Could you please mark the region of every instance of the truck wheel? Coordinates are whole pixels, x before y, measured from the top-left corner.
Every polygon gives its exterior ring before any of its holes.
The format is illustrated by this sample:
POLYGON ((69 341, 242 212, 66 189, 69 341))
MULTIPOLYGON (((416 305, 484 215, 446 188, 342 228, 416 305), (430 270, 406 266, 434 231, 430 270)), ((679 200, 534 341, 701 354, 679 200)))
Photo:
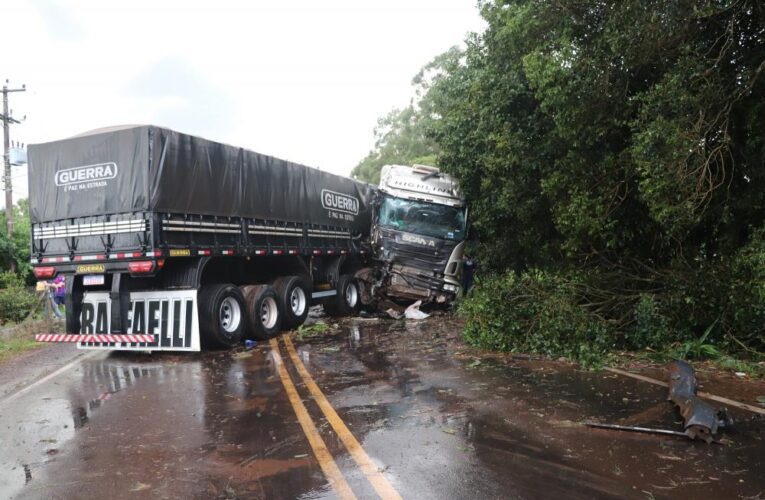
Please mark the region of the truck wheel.
POLYGON ((245 303, 243 295, 239 288, 230 284, 216 284, 203 286, 199 294, 199 307, 200 327, 205 347, 217 347, 230 348, 242 341, 246 328, 245 313, 245 303))
POLYGON ((245 291, 246 307, 248 319, 249 333, 255 338, 261 340, 267 340, 276 336, 280 332, 282 321, 282 313, 276 290, 270 285, 244 286, 245 291))
POLYGON ((288 330, 302 325, 305 321, 308 315, 310 292, 310 288, 307 284, 304 278, 297 276, 278 277, 273 283, 282 311, 282 328, 288 330))
POLYGON ((331 316, 344 316, 354 314, 358 312, 360 305, 360 296, 358 284, 351 274, 345 274, 340 276, 337 286, 337 294, 332 300, 324 303, 324 312, 331 316))

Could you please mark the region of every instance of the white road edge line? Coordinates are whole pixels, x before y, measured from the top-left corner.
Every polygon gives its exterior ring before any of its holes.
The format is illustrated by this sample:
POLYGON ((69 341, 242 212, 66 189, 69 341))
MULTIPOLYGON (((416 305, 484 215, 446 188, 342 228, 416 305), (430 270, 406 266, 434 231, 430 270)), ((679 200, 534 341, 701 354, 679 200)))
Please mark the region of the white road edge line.
POLYGON ((0 401, 0 405, 5 404, 17 398, 36 387, 43 384, 69 370, 78 364, 85 360, 100 354, 102 354, 102 351, 96 351, 82 355, 78 355, 75 359, 57 370, 30 384, 20 389, 1 400, 0 401))

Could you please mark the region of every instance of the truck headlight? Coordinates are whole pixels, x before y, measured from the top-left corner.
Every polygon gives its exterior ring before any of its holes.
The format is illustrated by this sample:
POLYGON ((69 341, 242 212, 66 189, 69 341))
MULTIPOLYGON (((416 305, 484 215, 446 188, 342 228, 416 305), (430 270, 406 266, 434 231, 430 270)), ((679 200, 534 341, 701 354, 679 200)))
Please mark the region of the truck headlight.
POLYGON ((456 293, 458 291, 458 287, 456 285, 450 284, 444 284, 443 289, 448 292, 452 292, 456 293))

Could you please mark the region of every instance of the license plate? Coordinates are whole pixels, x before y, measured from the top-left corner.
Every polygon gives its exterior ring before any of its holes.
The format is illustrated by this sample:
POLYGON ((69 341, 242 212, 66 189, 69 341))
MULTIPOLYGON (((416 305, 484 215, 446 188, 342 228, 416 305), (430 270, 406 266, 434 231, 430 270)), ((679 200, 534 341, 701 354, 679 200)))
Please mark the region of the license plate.
POLYGON ((105 275, 84 275, 83 278, 83 286, 91 286, 104 285, 105 281, 105 275))

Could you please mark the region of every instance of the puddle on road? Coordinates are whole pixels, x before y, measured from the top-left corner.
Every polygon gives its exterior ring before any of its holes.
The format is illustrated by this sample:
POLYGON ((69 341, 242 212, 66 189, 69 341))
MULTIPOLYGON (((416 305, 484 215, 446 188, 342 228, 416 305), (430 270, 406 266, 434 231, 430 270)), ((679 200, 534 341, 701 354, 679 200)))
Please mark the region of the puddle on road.
POLYGON ((658 436, 590 429, 579 422, 590 420, 682 430, 682 420, 666 400, 666 389, 609 373, 583 371, 561 363, 508 358, 491 359, 459 355, 458 326, 449 322, 450 317, 437 317, 421 322, 381 321, 373 323, 347 320, 339 331, 327 337, 309 339, 297 349, 310 353, 310 370, 341 415, 359 432, 390 447, 411 449, 415 442, 432 453, 420 454, 415 449, 408 460, 390 465, 393 470, 418 468, 417 460, 432 461, 434 453, 451 459, 439 466, 454 470, 461 485, 452 484, 456 479, 442 478, 446 482, 433 485, 441 491, 478 491, 488 495, 496 491, 535 496, 540 491, 569 497, 613 496, 680 495, 756 495, 765 490, 765 478, 756 472, 765 465, 763 419, 736 410, 737 426, 725 435, 732 441, 727 447, 658 436), (339 353, 330 349, 342 345, 339 353))
MULTIPOLYGON (((498 357, 487 360, 464 351, 456 339, 458 326, 450 316, 434 316, 425 321, 345 320, 331 333, 294 342, 302 361, 355 436, 404 498, 477 498, 556 496, 564 498, 672 496, 755 496, 765 490, 763 436, 763 421, 733 411, 737 421, 729 446, 714 446, 677 439, 584 428, 578 423, 586 419, 678 429, 679 417, 665 400, 665 389, 609 373, 582 372, 564 364, 498 357)), ((315 460, 282 388, 269 347, 263 343, 254 349, 186 355, 115 353, 103 360, 84 362, 78 370, 22 398, 0 413, 0 496, 30 497, 96 497, 116 491, 145 490, 153 496, 204 498, 236 495, 272 498, 325 498, 333 495, 315 460)), ((355 489, 366 483, 296 376, 295 381, 331 452, 355 489)))
POLYGON ((160 496, 198 498, 224 497, 247 491, 258 491, 258 496, 290 498, 309 492, 322 496, 331 495, 286 399, 268 347, 242 352, 216 352, 188 355, 113 353, 104 360, 83 362, 77 371, 46 387, 18 399, 0 416, 0 442, 13 442, 15 446, 0 448, 0 498, 79 497, 100 497, 116 491, 147 491, 160 496), (35 443, 43 435, 50 443, 35 443))

